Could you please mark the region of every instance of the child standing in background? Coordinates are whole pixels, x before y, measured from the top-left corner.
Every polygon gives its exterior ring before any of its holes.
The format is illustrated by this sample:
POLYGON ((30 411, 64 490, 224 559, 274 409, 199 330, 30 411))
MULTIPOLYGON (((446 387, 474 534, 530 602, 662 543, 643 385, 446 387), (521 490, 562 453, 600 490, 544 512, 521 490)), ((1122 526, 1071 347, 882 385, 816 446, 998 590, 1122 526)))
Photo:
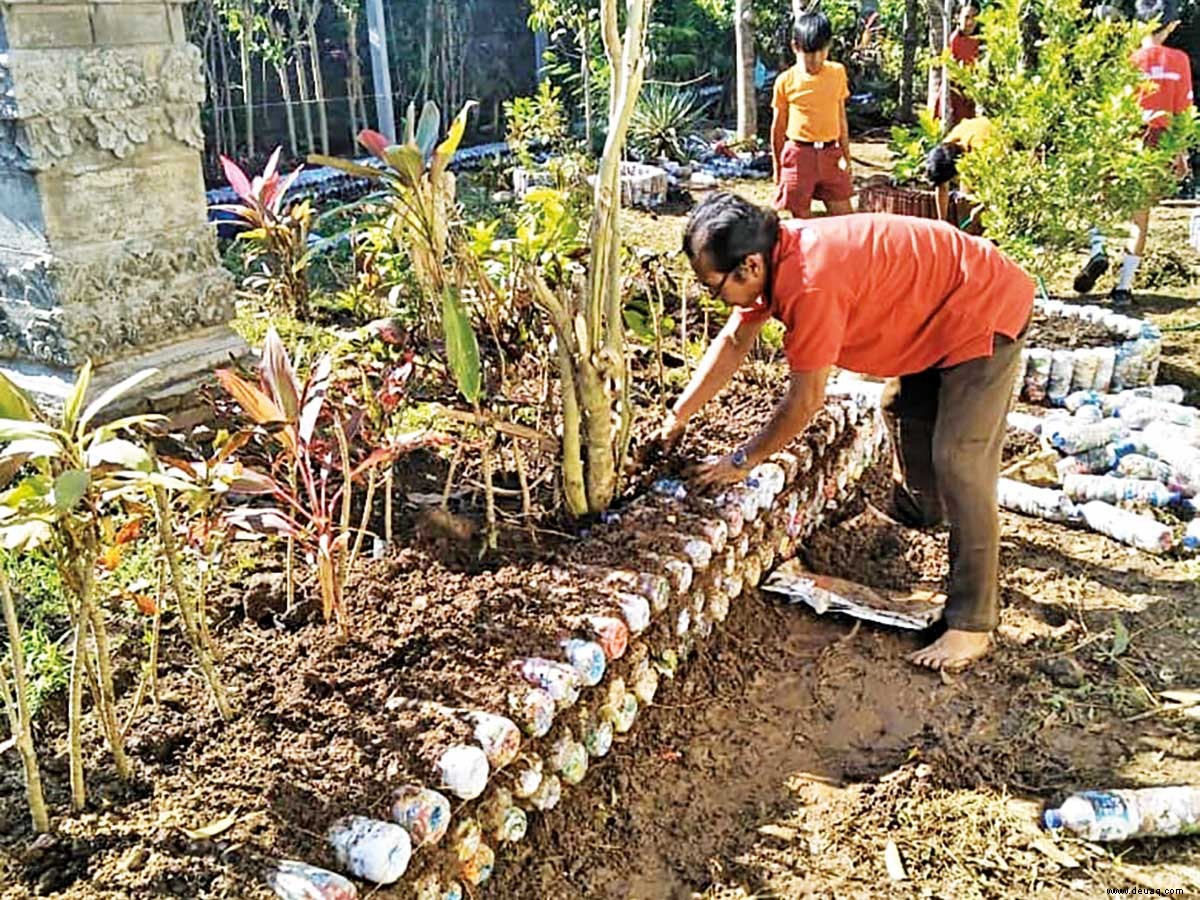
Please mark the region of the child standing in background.
MULTIPOLYGON (((967 0, 960 9, 958 26, 950 35, 949 46, 952 59, 963 65, 974 65, 978 58, 981 43, 976 34, 979 9, 974 0, 967 0)), ((945 119, 945 126, 952 127, 962 120, 974 117, 976 113, 975 104, 952 85, 948 86, 949 98, 949 118, 945 119)))
POLYGON ((772 149, 776 192, 773 205, 776 210, 787 210, 797 218, 811 218, 811 201, 815 198, 823 201, 829 213, 835 215, 850 213, 853 190, 850 167, 850 147, 845 102, 849 95, 848 79, 844 67, 827 59, 833 31, 825 14, 811 13, 799 17, 794 25, 792 46, 797 58, 796 64, 776 77, 773 98, 772 149))

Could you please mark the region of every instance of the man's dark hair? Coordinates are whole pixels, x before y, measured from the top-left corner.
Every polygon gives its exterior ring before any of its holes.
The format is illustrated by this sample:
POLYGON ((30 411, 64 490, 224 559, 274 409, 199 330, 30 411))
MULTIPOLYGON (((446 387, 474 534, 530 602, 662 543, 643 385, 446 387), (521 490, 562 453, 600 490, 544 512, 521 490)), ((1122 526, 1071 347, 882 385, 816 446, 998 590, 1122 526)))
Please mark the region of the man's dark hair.
POLYGON ((957 161, 963 151, 960 145, 949 143, 940 143, 931 151, 926 160, 926 173, 929 181, 935 186, 939 186, 953 180, 957 174, 957 161))
POLYGON ((827 48, 832 43, 832 29, 829 19, 821 12, 803 14, 798 17, 794 23, 792 40, 794 47, 805 53, 813 53, 827 48))
POLYGON ((1157 20, 1160 29, 1165 27, 1179 20, 1179 8, 1176 0, 1137 0, 1136 7, 1136 16, 1139 21, 1145 23, 1150 23, 1157 20))
POLYGON ((733 271, 751 254, 760 253, 769 261, 778 237, 779 218, 773 210, 758 206, 735 194, 727 192, 715 192, 698 205, 690 215, 684 232, 682 249, 691 261, 695 261, 702 253, 707 255, 715 272, 726 273, 733 271))
POLYGON ((960 13, 965 10, 971 10, 974 14, 978 15, 981 10, 979 3, 974 0, 966 0, 966 2, 960 3, 959 10, 960 13))

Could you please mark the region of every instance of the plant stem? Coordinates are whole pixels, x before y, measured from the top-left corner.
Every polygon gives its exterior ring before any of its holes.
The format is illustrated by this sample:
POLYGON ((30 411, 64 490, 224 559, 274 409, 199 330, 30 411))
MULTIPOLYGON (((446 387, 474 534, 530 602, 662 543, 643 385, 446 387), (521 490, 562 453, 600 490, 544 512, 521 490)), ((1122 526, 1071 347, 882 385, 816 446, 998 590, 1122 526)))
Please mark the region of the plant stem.
POLYGON ((73 641, 68 703, 68 751, 72 806, 75 811, 82 811, 86 804, 86 787, 83 770, 81 736, 82 710, 82 695, 86 649, 86 640, 89 618, 77 609, 75 616, 75 632, 73 641))
POLYGON ((43 833, 49 831, 49 820, 42 788, 38 759, 33 741, 22 642, 13 598, 7 574, 0 567, 0 593, 8 634, 15 691, 15 703, 10 691, 6 675, 0 671, 0 688, 3 692, 3 701, 8 712, 12 733, 21 756, 25 775, 27 800, 33 827, 36 832, 43 833))
POLYGON ((118 775, 124 780, 132 778, 132 767, 124 748, 122 734, 117 722, 111 654, 103 612, 93 601, 93 580, 90 572, 85 575, 87 587, 86 607, 87 615, 91 620, 92 635, 96 653, 100 684, 100 696, 97 705, 103 728, 108 738, 118 775))
POLYGON ((232 719, 234 713, 208 648, 204 644, 196 619, 197 611, 193 600, 186 588, 175 542, 171 512, 168 498, 163 488, 155 487, 154 492, 158 516, 159 536, 168 565, 172 584, 177 600, 187 636, 210 688, 219 713, 224 720, 232 719))

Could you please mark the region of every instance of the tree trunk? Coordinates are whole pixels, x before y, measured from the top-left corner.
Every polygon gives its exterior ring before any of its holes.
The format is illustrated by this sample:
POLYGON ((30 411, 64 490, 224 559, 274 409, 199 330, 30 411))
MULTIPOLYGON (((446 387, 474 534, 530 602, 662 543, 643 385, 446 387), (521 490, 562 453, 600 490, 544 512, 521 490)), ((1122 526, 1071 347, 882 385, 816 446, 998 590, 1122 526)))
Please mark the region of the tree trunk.
POLYGON ((899 91, 898 113, 901 120, 908 122, 913 121, 913 99, 916 55, 920 38, 918 27, 919 9, 918 0, 905 0, 902 64, 899 91))
POLYGON ((252 70, 250 62, 250 45, 253 39, 253 10, 251 2, 244 2, 242 6, 243 17, 239 33, 241 78, 246 132, 246 159, 253 158, 255 151, 255 140, 253 99, 252 70))
POLYGON ((421 96, 422 104, 429 101, 432 97, 433 91, 431 84, 431 79, 433 56, 434 12, 435 0, 426 0, 424 20, 424 38, 421 50, 422 54, 421 96))
POLYGON ((351 137, 351 146, 355 148, 358 132, 368 125, 364 109, 360 116, 363 88, 360 61, 358 57, 357 10, 350 6, 345 11, 345 20, 347 32, 348 67, 347 88, 351 137))
POLYGON ((757 133, 757 104, 755 86, 755 51, 752 0, 736 0, 734 17, 737 70, 737 137, 741 140, 752 139, 757 133))
POLYGON ((23 653, 20 631, 9 581, 4 571, 0 567, 0 598, 6 623, 10 647, 10 655, 15 691, 15 700, 9 695, 6 677, 0 671, 0 686, 4 691, 3 700, 8 711, 12 733, 22 760, 24 770, 28 805, 34 830, 40 834, 49 831, 49 821, 42 788, 39 765, 33 740, 23 653))
POLYGON ((299 17, 300 12, 296 4, 300 0, 289 0, 287 11, 289 30, 294 55, 293 60, 301 106, 307 152, 315 152, 316 148, 314 137, 306 68, 304 64, 299 17))
POLYGON ((286 60, 281 60, 275 66, 277 76, 280 84, 287 126, 290 154, 294 157, 299 155, 295 118, 292 103, 290 80, 286 60))
POLYGON ((585 144, 588 153, 592 153, 592 110, 590 84, 590 69, 589 48, 590 38, 587 26, 587 19, 586 15, 581 18, 579 33, 579 45, 581 60, 581 76, 585 123, 585 144))
POLYGON ((320 49, 316 29, 316 23, 321 11, 321 0, 314 0, 309 5, 306 26, 313 81, 314 97, 317 109, 319 133, 322 154, 329 155, 329 132, 327 112, 325 105, 323 78, 321 67, 320 49))
MULTIPOLYGON (((936 57, 941 54, 946 45, 948 33, 946 29, 949 23, 946 18, 943 0, 928 0, 927 6, 929 47, 931 56, 936 57)), ((927 96, 927 107, 931 113, 935 113, 941 93, 943 68, 932 64, 929 69, 927 96)))

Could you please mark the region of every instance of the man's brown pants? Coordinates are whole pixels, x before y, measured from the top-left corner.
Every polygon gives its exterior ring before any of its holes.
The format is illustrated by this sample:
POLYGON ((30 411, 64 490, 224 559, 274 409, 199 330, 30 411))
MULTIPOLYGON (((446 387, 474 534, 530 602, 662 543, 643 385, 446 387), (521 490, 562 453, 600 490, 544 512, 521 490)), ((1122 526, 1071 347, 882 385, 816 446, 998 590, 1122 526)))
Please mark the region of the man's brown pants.
POLYGON ((993 355, 943 369, 932 369, 891 380, 883 396, 883 411, 888 418, 897 458, 896 516, 907 524, 922 526, 948 521, 950 529, 950 570, 945 622, 949 628, 977 632, 994 630, 999 620, 998 579, 999 555, 999 526, 997 482, 1006 430, 1006 416, 1020 368, 1024 332, 1015 340, 996 334, 993 355))

